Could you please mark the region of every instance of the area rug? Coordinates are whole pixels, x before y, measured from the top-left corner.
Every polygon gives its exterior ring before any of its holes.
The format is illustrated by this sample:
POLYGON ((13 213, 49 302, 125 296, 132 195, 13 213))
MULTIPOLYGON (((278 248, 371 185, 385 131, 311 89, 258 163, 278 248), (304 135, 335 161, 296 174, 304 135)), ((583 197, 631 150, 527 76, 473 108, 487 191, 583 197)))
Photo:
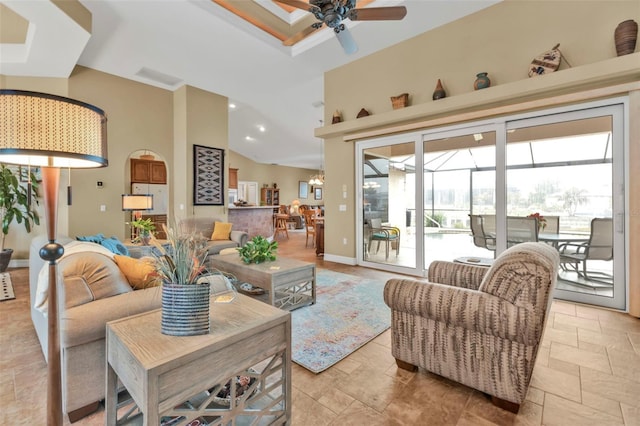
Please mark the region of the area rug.
POLYGON ((291 312, 292 318, 292 358, 294 362, 315 373, 319 373, 335 364, 386 330, 390 327, 390 310, 383 301, 383 291, 385 282, 326 270, 317 270, 317 297, 316 304, 300 308, 291 312))
POLYGON ((4 272, 0 274, 0 301, 15 299, 15 296, 9 272, 4 272))

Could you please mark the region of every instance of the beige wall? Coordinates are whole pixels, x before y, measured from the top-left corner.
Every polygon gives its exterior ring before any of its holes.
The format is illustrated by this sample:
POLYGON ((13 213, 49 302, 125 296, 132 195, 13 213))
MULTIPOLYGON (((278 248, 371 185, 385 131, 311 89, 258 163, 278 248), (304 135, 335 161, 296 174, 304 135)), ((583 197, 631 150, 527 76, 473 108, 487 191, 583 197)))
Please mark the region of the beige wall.
POLYGON ((271 188, 275 182, 280 190, 280 198, 281 204, 289 205, 294 199, 300 199, 302 204, 323 205, 325 200, 315 200, 309 187, 309 195, 306 199, 298 197, 298 182, 303 181, 308 182, 310 176, 317 173, 317 170, 298 168, 257 163, 231 150, 227 160, 228 168, 238 168, 238 179, 242 181, 256 181, 261 189, 265 183, 271 188))
MULTIPOLYGON (((180 95, 181 101, 184 105, 185 110, 175 109, 181 120, 186 117, 185 128, 186 133, 174 147, 174 152, 184 161, 180 163, 175 162, 176 176, 182 181, 182 176, 186 177, 185 186, 175 185, 177 190, 181 192, 180 196, 184 198, 185 211, 181 211, 178 203, 176 211, 176 218, 188 216, 208 216, 226 220, 226 211, 224 206, 193 206, 193 145, 209 146, 224 149, 228 154, 228 98, 192 87, 187 87, 184 93, 184 101, 180 95)), ((224 195, 228 186, 228 166, 225 161, 224 195)))
MULTIPOLYGON (((616 58, 613 34, 617 24, 626 19, 640 20, 640 11, 637 1, 602 1, 556 2, 507 0, 477 13, 331 71, 325 73, 325 123, 330 123, 334 110, 341 111, 344 123, 316 130, 316 135, 325 138, 327 236, 325 243, 325 252, 337 258, 355 258, 355 247, 354 142, 344 142, 344 136, 354 133, 375 132, 389 127, 446 118, 451 115, 459 115, 461 120, 468 120, 463 114, 488 108, 503 107, 503 114, 508 114, 508 106, 529 100, 549 97, 605 85, 596 75, 607 73, 608 64, 598 68, 599 63, 611 62, 612 67, 625 68, 624 81, 640 81, 640 54, 636 53, 625 58, 616 58), (560 49, 573 68, 564 61, 559 71, 552 75, 530 79, 527 75, 528 66, 534 57, 557 44, 561 42, 560 49), (413 111, 425 112, 423 117, 409 109, 393 111, 389 97, 408 92, 413 111), (473 83, 477 72, 488 72, 493 84, 490 89, 473 92, 473 83), (431 98, 437 79, 442 79, 448 97, 435 103, 431 98), (347 212, 339 212, 337 206, 344 203, 341 195, 343 183, 348 187, 347 212), (356 114, 363 106, 373 115, 356 121, 356 114), (570 76, 571 86, 563 87, 563 70, 569 70, 564 75, 570 76), (344 237, 348 237, 349 245, 341 244, 344 237)), ((637 305, 635 314, 640 316, 640 270, 631 261, 631 306, 637 305)), ((631 122, 631 153, 638 151, 637 123, 631 122)), ((630 257, 640 255, 637 238, 630 233, 631 244, 630 257)), ((638 211, 631 211, 630 221, 632 229, 638 229, 638 211)), ((640 170, 640 158, 630 158, 630 170, 640 170)), ((638 205, 639 192, 631 190, 631 208, 638 205)), ((609 74, 607 84, 615 84, 615 74, 609 74)), ((631 100, 631 111, 637 110, 637 100, 631 100)), ((632 172, 632 189, 638 185, 632 172)), ((544 102, 536 107, 544 108, 544 102)))
MULTIPOLYGON (((125 214, 121 209, 121 194, 130 192, 128 170, 128 158, 134 151, 148 149, 159 155, 167 164, 168 170, 173 170, 172 151, 172 92, 125 79, 83 67, 76 67, 69 80, 69 97, 84 101, 103 109, 107 115, 108 160, 110 166, 102 168, 71 171, 71 181, 74 195, 73 204, 69 209, 69 236, 94 234, 100 232, 108 237, 114 235, 123 240, 125 233, 125 214), (102 189, 98 189, 97 184, 98 180, 104 183, 102 189), (99 211, 101 204, 106 206, 106 212, 99 211)), ((169 188, 170 194, 174 192, 174 188, 169 188)))

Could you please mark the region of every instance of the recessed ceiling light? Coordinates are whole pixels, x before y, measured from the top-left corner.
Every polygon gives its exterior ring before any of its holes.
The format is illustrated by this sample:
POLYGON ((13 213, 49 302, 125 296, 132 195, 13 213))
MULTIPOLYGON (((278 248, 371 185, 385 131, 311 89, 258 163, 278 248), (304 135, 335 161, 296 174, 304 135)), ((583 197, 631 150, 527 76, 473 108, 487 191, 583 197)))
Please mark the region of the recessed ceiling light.
POLYGON ((228 103, 230 104, 228 105, 230 109, 234 109, 236 108, 236 104, 232 103, 228 103))
POLYGON ((265 128, 263 125, 259 125, 258 128, 260 132, 265 132, 266 129, 265 128))
POLYGON ((250 136, 246 136, 245 139, 246 140, 248 141, 252 141, 256 140, 254 138, 250 136))

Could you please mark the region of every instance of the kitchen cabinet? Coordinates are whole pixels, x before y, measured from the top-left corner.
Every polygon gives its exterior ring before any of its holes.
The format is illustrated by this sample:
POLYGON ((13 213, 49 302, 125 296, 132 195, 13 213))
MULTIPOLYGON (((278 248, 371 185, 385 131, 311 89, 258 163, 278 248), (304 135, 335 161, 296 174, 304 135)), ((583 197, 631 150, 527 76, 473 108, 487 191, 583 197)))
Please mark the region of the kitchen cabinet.
POLYGON ((136 159, 131 159, 131 183, 142 183, 163 184, 167 184, 167 178, 166 167, 163 161, 136 159))
POLYGON ((261 205, 269 206, 270 205, 277 206, 280 204, 279 199, 279 189, 273 188, 261 188, 261 205))
POLYGON ((236 168, 229 168, 229 189, 238 189, 238 169, 236 168))

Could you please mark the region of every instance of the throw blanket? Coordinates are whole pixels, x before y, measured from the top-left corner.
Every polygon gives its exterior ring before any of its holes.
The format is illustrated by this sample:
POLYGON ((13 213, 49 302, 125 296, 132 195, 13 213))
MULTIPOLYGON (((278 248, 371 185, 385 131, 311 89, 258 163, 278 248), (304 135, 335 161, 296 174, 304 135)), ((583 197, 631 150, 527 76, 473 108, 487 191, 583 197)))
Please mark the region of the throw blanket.
MULTIPOLYGON (((48 307, 48 295, 49 273, 49 264, 45 263, 41 269, 38 276, 37 288, 35 300, 35 308, 41 312, 46 316, 48 307)), ((59 260, 63 259, 68 256, 76 253, 89 252, 94 252, 105 255, 112 259, 113 259, 114 253, 108 249, 98 244, 89 242, 77 241, 72 241, 64 246, 64 254, 59 260)), ((58 270, 58 281, 59 283, 62 279, 60 272, 58 270)))

